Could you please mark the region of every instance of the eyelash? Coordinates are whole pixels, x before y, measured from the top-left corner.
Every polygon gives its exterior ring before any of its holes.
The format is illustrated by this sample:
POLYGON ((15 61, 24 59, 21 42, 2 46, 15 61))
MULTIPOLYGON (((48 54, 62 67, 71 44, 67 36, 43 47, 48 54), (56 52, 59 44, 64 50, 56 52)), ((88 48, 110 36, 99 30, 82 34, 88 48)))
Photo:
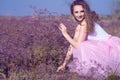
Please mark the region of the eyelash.
POLYGON ((75 11, 75 13, 78 13, 78 11, 75 11))
MULTIPOLYGON (((84 12, 84 10, 83 10, 79 12, 84 12)), ((78 13, 78 11, 75 11, 75 13, 78 13)))
POLYGON ((80 11, 83 12, 84 12, 84 10, 80 11))

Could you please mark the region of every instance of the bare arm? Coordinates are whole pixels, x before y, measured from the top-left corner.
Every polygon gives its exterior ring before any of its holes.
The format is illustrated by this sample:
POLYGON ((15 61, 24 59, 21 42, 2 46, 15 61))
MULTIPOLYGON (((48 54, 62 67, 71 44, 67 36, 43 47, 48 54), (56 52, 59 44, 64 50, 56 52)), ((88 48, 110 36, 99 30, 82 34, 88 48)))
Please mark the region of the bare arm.
POLYGON ((77 38, 78 39, 72 39, 68 33, 67 32, 66 28, 64 24, 60 24, 60 28, 59 28, 61 31, 63 35, 70 44, 75 48, 77 48, 80 44, 81 43, 86 39, 87 33, 87 26, 86 25, 82 26, 79 25, 77 28, 79 35, 77 38))
MULTIPOLYGON (((71 57, 73 50, 73 49, 72 45, 70 45, 67 52, 65 59, 63 63, 63 66, 65 66, 71 57)), ((79 35, 79 26, 77 26, 75 30, 74 38, 72 38, 76 41, 78 39, 79 35)))
MULTIPOLYGON (((58 71, 63 70, 71 57, 73 50, 73 49, 72 45, 70 45, 67 52, 65 59, 62 65, 58 67, 57 72, 60 72, 58 71)), ((74 38, 72 39, 77 40, 79 35, 79 31, 77 27, 75 31, 74 38)))

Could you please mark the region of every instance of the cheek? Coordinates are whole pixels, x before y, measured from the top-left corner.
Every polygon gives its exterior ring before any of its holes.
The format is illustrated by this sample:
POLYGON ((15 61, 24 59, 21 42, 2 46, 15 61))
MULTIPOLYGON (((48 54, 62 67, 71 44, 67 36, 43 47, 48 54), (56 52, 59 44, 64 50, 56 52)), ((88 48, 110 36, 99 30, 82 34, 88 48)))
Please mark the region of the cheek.
POLYGON ((78 17, 77 15, 73 15, 73 16, 76 20, 78 17))
POLYGON ((73 16, 76 17, 79 15, 77 13, 73 13, 73 16))
POLYGON ((76 17, 78 16, 74 14, 73 16, 76 17))
POLYGON ((85 16, 85 13, 83 13, 81 14, 85 16))

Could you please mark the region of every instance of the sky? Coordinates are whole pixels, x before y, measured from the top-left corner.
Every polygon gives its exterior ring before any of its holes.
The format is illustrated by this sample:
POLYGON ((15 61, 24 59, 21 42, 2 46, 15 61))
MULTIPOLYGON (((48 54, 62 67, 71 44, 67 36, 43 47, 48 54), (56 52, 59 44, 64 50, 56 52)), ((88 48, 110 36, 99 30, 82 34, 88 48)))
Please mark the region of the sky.
MULTIPOLYGON (((55 12, 59 14, 70 14, 70 5, 73 0, 0 0, 0 16, 26 16, 33 15, 34 11, 32 8, 30 8, 31 5, 36 7, 38 9, 45 9, 45 8, 51 12, 55 12)), ((96 11, 96 13, 103 15, 110 15, 112 10, 111 9, 111 5, 113 1, 120 1, 120 0, 86 0, 90 6, 92 10, 96 11)))

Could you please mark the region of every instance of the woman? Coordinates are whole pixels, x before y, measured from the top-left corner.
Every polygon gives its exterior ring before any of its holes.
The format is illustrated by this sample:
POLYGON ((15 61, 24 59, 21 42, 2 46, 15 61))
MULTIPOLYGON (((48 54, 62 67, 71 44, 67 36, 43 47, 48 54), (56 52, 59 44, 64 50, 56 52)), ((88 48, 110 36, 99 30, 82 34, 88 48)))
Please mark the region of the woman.
POLYGON ((69 68, 71 72, 76 72, 80 75, 89 76, 94 75, 92 76, 96 77, 99 75, 105 76, 106 77, 109 75, 113 74, 118 75, 120 76, 120 38, 112 36, 105 32, 96 22, 98 18, 99 17, 95 15, 95 12, 92 12, 90 9, 88 4, 83 0, 75 0, 71 5, 71 13, 74 17, 76 21, 78 21, 79 24, 78 25, 76 28, 73 40, 67 32, 67 29, 65 25, 62 23, 59 25, 59 28, 63 35, 70 44, 69 48, 68 49, 68 53, 67 51, 66 57, 62 65, 58 67, 57 72, 58 72, 65 69, 66 64, 69 68), (73 61, 67 65, 68 60, 70 59, 71 55, 73 55, 73 61))

